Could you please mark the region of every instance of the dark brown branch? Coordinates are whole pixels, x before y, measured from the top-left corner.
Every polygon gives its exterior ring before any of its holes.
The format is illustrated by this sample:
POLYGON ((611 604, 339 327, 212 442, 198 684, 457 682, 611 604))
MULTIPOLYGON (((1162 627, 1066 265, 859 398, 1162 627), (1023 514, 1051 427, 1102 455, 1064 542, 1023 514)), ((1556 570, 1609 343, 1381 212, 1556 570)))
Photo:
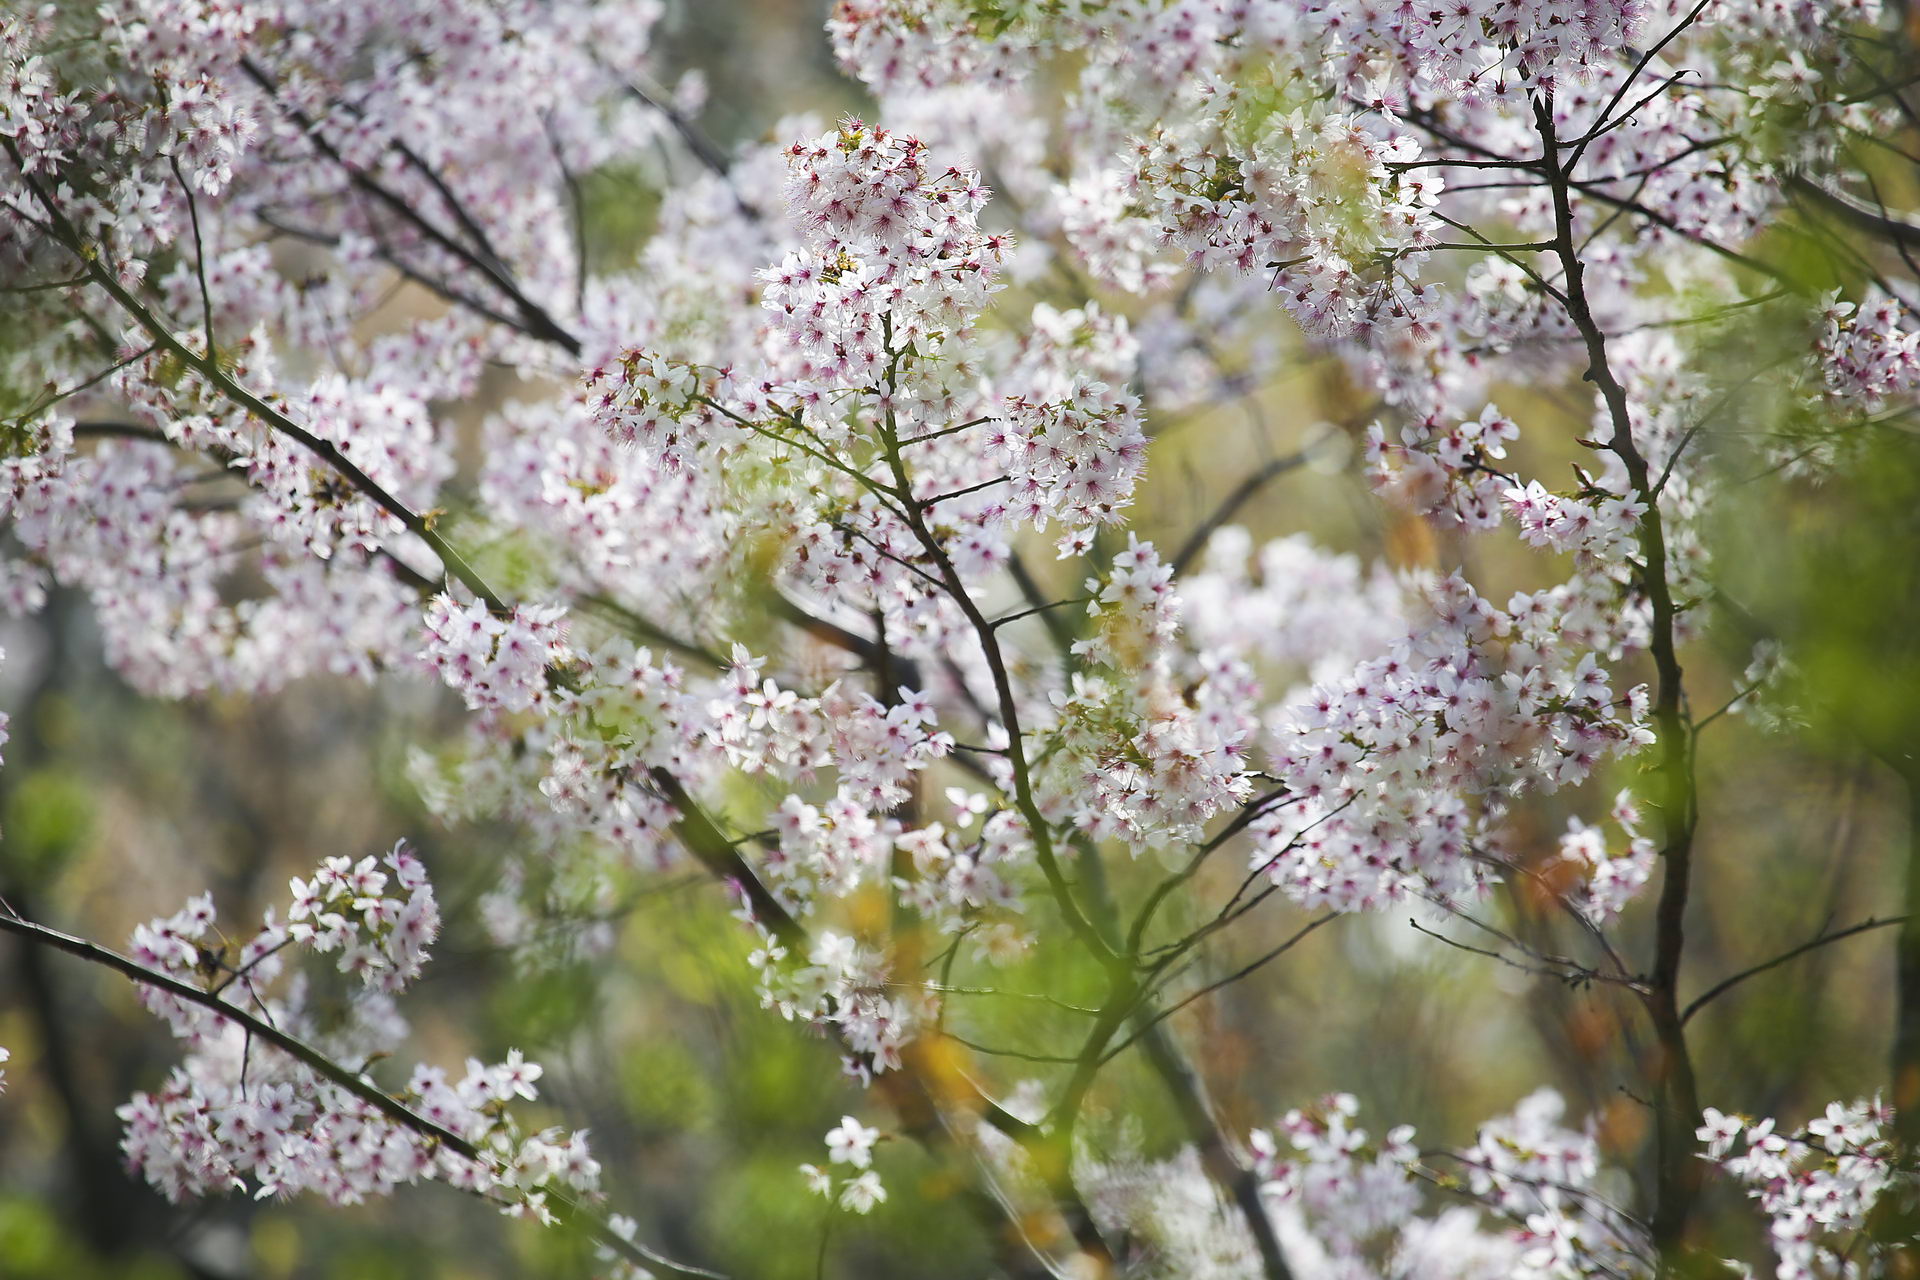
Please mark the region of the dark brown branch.
POLYGON ((1683 1024, 1694 1016, 1702 1007, 1742 982, 1786 963, 1816 949, 1861 933, 1886 927, 1903 925, 1912 917, 1904 915, 1869 919, 1833 933, 1823 932, 1807 942, 1786 951, 1770 959, 1733 974, 1717 983, 1687 1005, 1680 1016, 1683 1024))
MULTIPOLYGON (((389 188, 347 160, 325 136, 318 124, 299 107, 281 98, 274 77, 251 58, 242 58, 240 67, 319 151, 345 172, 351 185, 387 207, 430 242, 482 276, 509 301, 522 318, 519 327, 530 336, 559 346, 570 355, 578 356, 582 349, 579 340, 556 322, 545 309, 528 297, 503 266, 491 258, 483 242, 478 252, 449 235, 389 188)), ((449 193, 443 193, 458 217, 465 216, 449 193)), ((405 158, 404 145, 396 141, 391 145, 405 158)), ((428 181, 437 184, 437 178, 429 172, 428 181)))
POLYGON ((80 260, 87 273, 158 346, 167 350, 229 399, 324 461, 359 491, 429 545, 448 572, 494 612, 503 614, 511 611, 449 542, 437 533, 430 522, 405 506, 345 456, 339 447, 310 433, 280 410, 236 381, 217 361, 192 350, 120 283, 113 272, 102 262, 97 248, 84 240, 35 178, 28 174, 14 142, 4 138, 5 147, 32 192, 47 212, 54 237, 80 260))
POLYGON ((1490 959, 1531 976, 1544 977, 1575 986, 1597 982, 1624 987, 1644 996, 1648 992, 1646 985, 1630 977, 1607 973, 1562 956, 1541 954, 1518 939, 1463 912, 1455 910, 1453 915, 1487 932, 1530 959, 1526 961, 1518 960, 1498 949, 1476 946, 1423 926, 1416 920, 1409 919, 1408 923, 1415 931, 1457 950, 1490 959))
POLYGON ((921 688, 921 674, 917 663, 885 649, 879 642, 806 611, 783 595, 778 595, 773 610, 780 619, 821 641, 855 657, 869 667, 878 666, 884 657, 900 683, 915 689, 921 688))
POLYGON ((1063 617, 1052 612, 1050 599, 1017 550, 1009 550, 1008 570, 1022 596, 1045 624, 1050 639, 1063 656, 1070 652, 1074 639, 1071 628, 1063 617))
POLYGON ((1145 933, 1158 909, 1167 897, 1197 874, 1202 864, 1217 850, 1283 801, 1290 792, 1283 786, 1264 794, 1245 805, 1226 826, 1200 846, 1182 869, 1169 876, 1149 894, 1128 931, 1126 950, 1130 955, 1139 955, 1145 933))
POLYGON ((437 1141, 464 1158, 478 1162, 483 1160, 481 1152, 464 1138, 416 1112, 318 1050, 246 1010, 223 1000, 220 996, 163 973, 150 970, 115 951, 0 910, 0 931, 10 932, 115 971, 132 980, 210 1010, 236 1023, 250 1034, 290 1056, 324 1078, 380 1111, 389 1119, 423 1137, 437 1141))
MULTIPOLYGON (((61 931, 0 911, 0 929, 112 970, 133 981, 210 1010, 242 1027, 249 1035, 280 1050, 326 1080, 368 1104, 394 1123, 475 1163, 487 1163, 484 1154, 469 1141, 419 1113, 307 1043, 277 1028, 270 1022, 189 983, 143 967, 129 957, 61 931)), ((676 1274, 725 1280, 720 1273, 681 1263, 618 1235, 605 1220, 549 1189, 549 1196, 566 1207, 569 1214, 579 1216, 596 1239, 641 1266, 665 1268, 676 1274)))
MULTIPOLYGON (((446 281, 411 266, 380 239, 377 257, 404 279, 425 288, 450 304, 460 307, 502 327, 519 330, 520 324, 499 310, 456 288, 446 281)), ((317 245, 334 248, 339 242, 338 237, 285 222, 271 214, 262 212, 255 215, 258 220, 276 233, 317 245)))
POLYGON ((1911 248, 1920 246, 1920 225, 1881 209, 1875 210, 1804 175, 1794 174, 1786 178, 1786 186, 1853 227, 1893 244, 1911 248))
POLYGON ((1291 1280, 1294 1274, 1286 1259, 1263 1198, 1259 1173, 1245 1153, 1230 1145, 1207 1097, 1205 1085, 1189 1062, 1180 1054, 1160 1016, 1142 1026, 1142 1044, 1150 1063, 1168 1088, 1196 1146, 1204 1168, 1217 1184, 1226 1189, 1240 1210, 1254 1240, 1267 1280, 1291 1280))
MULTIPOLYGON (((737 885, 756 921, 789 951, 803 953, 809 944, 806 929, 775 897, 737 850, 669 771, 657 767, 649 772, 653 783, 680 814, 672 829, 681 842, 711 874, 737 885)), ((1099 1266, 1111 1268, 1113 1259, 1090 1214, 1065 1176, 1064 1165, 1053 1167, 1049 1138, 1036 1127, 1009 1112, 976 1089, 969 1089, 962 1103, 983 1121, 1027 1147, 1079 1249, 1099 1266)), ((945 1151, 956 1142, 938 1102, 951 1071, 936 1064, 923 1069, 911 1044, 902 1070, 877 1074, 873 1087, 887 1099, 908 1135, 932 1151, 945 1151)), ((1007 1215, 1017 1218, 1017 1210, 1008 1204, 1007 1215)))
POLYGON ((726 838, 668 769, 656 766, 648 774, 655 787, 680 815, 672 828, 681 842, 710 873, 736 886, 747 902, 754 919, 779 942, 790 949, 803 949, 807 941, 804 928, 762 881, 740 853, 735 843, 726 838))
POLYGON ((1038 1064, 1074 1064, 1079 1060, 1073 1056, 1044 1054, 982 1044, 944 1028, 941 1033, 944 1037, 973 1051, 991 1057, 1003 1057, 1038 1064))
MULTIPOLYGON (((1666 47, 1693 25, 1712 1, 1698 0, 1695 6, 1658 41, 1642 53, 1631 70, 1608 100, 1597 117, 1594 128, 1581 138, 1558 144, 1575 148, 1564 167, 1565 172, 1570 173, 1576 167, 1593 140, 1615 126, 1607 124, 1607 120, 1624 99, 1639 76, 1666 47)), ((1545 159, 1549 165, 1558 165, 1557 155, 1553 147, 1545 150, 1545 159)), ((1627 111, 1617 123, 1630 119, 1634 111, 1627 111)), ((1655 93, 1663 91, 1671 81, 1663 83, 1655 93)))
POLYGON ((1184 574, 1203 551, 1211 536, 1228 522, 1271 481, 1303 465, 1307 459, 1306 451, 1302 451, 1272 459, 1246 477, 1194 528, 1168 563, 1176 578, 1184 574))
POLYGON ((637 101, 658 113, 665 119, 700 164, 725 183, 738 211, 744 218, 754 222, 760 221, 760 215, 740 194, 732 179, 730 164, 717 145, 672 104, 631 82, 623 82, 622 88, 637 101))
POLYGON ((1569 168, 1561 162, 1550 99, 1536 97, 1533 111, 1545 158, 1568 314, 1585 342, 1588 359, 1587 379, 1595 385, 1606 407, 1613 434, 1604 446, 1621 460, 1635 495, 1647 506, 1639 530, 1643 587, 1652 613, 1649 646, 1657 677, 1652 715, 1657 733, 1664 874, 1656 915, 1655 957, 1645 1000, 1659 1045, 1650 1067, 1656 1095, 1656 1183, 1651 1235, 1665 1272, 1684 1246, 1701 1182, 1701 1162, 1694 1158, 1694 1132, 1700 1112, 1695 1076, 1677 1000, 1696 821, 1691 728, 1684 712, 1682 671, 1675 645, 1676 606, 1669 583, 1665 529, 1649 465, 1634 442, 1627 392, 1611 369, 1606 336, 1591 312, 1584 288, 1584 265, 1575 246, 1569 168))
POLYGON ((1905 766, 1900 772, 1907 788, 1909 820, 1908 845, 1905 861, 1905 900, 1907 911, 1897 942, 1894 1041, 1891 1057, 1891 1094, 1896 1110, 1896 1131, 1909 1149, 1920 1148, 1920 771, 1910 755, 1898 762, 1905 766))
POLYGON ((715 670, 724 670, 729 664, 726 658, 698 643, 673 634, 623 603, 603 593, 589 592, 577 597, 581 606, 604 615, 634 638, 652 643, 698 661, 715 670))

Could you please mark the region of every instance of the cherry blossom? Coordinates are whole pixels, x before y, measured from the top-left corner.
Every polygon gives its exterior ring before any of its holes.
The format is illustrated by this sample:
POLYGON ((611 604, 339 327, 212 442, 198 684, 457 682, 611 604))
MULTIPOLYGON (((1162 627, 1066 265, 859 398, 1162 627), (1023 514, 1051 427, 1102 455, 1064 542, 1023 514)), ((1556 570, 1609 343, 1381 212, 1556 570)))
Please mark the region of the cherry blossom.
POLYGON ((1869 1214, 1882 1196, 1909 1181, 1911 1174, 1901 1169, 1895 1148, 1887 1136, 1893 1113, 1877 1098, 1849 1103, 1833 1102, 1799 1134, 1780 1133, 1773 1119, 1755 1120, 1706 1108, 1697 1136, 1707 1147, 1703 1155, 1744 1186, 1770 1220, 1769 1235, 1778 1262, 1774 1274, 1782 1280, 1811 1280, 1859 1273, 1880 1261, 1889 1246, 1863 1231, 1869 1214))
POLYGON ((118 1113, 124 1124, 122 1146, 130 1166, 173 1200, 243 1189, 258 1198, 311 1192, 337 1204, 353 1204, 411 1182, 434 1178, 495 1200, 505 1212, 551 1221, 550 1196, 597 1195, 599 1168, 580 1134, 523 1131, 503 1104, 536 1098, 541 1069, 514 1050, 497 1066, 469 1059, 464 1076, 452 1080, 438 1066, 417 1066, 397 1098, 409 1110, 397 1116, 346 1085, 366 1074, 317 1070, 313 1049, 294 1054, 284 1042, 256 1042, 251 1026, 220 1010, 259 1016, 264 1025, 317 1045, 337 1059, 369 1062, 396 1049, 408 1031, 390 996, 418 974, 440 918, 421 864, 401 845, 383 861, 330 858, 309 878, 293 878, 285 925, 270 908, 259 931, 242 943, 221 942, 210 897, 201 894, 176 914, 137 927, 130 954, 137 963, 208 995, 197 1001, 143 984, 142 1002, 168 1022, 187 1054, 159 1089, 137 1093, 118 1113), (322 1031, 307 1006, 313 983, 305 974, 283 972, 290 945, 338 956, 337 968, 361 976, 367 990, 348 1002, 345 1024, 322 1031))
MULTIPOLYGON (((1853 150, 1902 126, 1889 86, 1905 44, 1872 0, 1681 4, 1668 0, 1031 4, 840 0, 823 36, 874 101, 861 116, 761 121, 733 148, 703 143, 698 73, 655 95, 657 4, 592 0, 117 0, 0 16, 0 269, 20 315, 0 439, 0 607, 26 617, 63 591, 86 598, 110 666, 144 695, 269 694, 308 677, 422 687, 467 713, 449 737, 410 712, 407 775, 439 821, 505 823, 515 846, 475 915, 520 966, 619 953, 611 908, 636 883, 675 870, 721 885, 767 1012, 810 1034, 901 1123, 843 1117, 805 1183, 840 1212, 867 1214, 889 1194, 872 1162, 884 1126, 924 1144, 1005 1215, 1051 1269, 1149 1276, 1559 1277, 1663 1274, 1697 1247, 1696 1092, 1679 976, 1696 824, 1697 660, 1722 598, 1709 517, 1739 474, 1822 477, 1920 399, 1920 298, 1893 266, 1914 237, 1853 150), (1557 1092, 1534 1091, 1462 1147, 1423 1149, 1340 1092, 1239 1140, 1197 1095, 1170 1014, 1207 994, 1195 949, 1267 928, 1275 911, 1492 913, 1524 878, 1572 915, 1603 960, 1502 956, 1533 973, 1636 995, 1633 1063, 1653 1112, 1647 1158, 1605 1169, 1598 1120, 1567 1128, 1557 1092), (959 1058, 971 1015, 929 963, 1005 965, 1057 947, 1102 990, 1059 1081, 1022 1085, 959 1058), (1180 536, 1158 517, 1182 428, 1234 459, 1214 408, 1272 406, 1277 378, 1315 370, 1350 403, 1180 536), (1387 546, 1312 542, 1263 487, 1291 470, 1322 484, 1350 446, 1387 546), (1187 1145, 1149 1153, 1088 1101, 1106 1062, 1148 1035, 1187 1145), (643 245, 611 266, 590 251, 582 179, 633 173, 661 190, 643 245), (1811 210, 1880 237, 1811 284, 1772 233, 1811 210), (401 327, 375 320, 396 289, 430 315, 401 327), (1645 1223, 1607 1197, 1646 1175, 1645 1223), (1778 405, 1778 432, 1729 425, 1778 405)), ((584 1134, 521 1121, 544 1076, 520 1051, 376 1084, 369 1063, 406 1042, 396 999, 419 975, 442 921, 420 861, 401 844, 383 858, 329 855, 252 934, 230 941, 205 893, 133 933, 141 1001, 182 1041, 180 1065, 121 1109, 128 1163, 168 1196, 313 1194, 343 1205, 436 1179, 546 1223, 600 1195, 584 1134), (336 989, 349 1013, 335 1026, 312 1013, 336 989)), ((1871 1207, 1904 1177, 1879 1102, 1834 1107, 1802 1135, 1704 1110, 1708 1160, 1752 1191, 1786 1276, 1840 1274, 1871 1207)), ((1795 655, 1739 634, 1754 659, 1726 705, 1786 728, 1795 655)), ((598 1238, 618 1269, 647 1256, 619 1217, 598 1238)))

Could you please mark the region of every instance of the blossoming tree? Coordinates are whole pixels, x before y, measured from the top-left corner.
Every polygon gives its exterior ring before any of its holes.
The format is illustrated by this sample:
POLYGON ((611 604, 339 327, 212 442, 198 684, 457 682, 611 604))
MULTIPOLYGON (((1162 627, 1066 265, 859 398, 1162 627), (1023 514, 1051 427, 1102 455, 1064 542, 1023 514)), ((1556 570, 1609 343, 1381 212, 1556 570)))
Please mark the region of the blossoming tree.
MULTIPOLYGON (((15 616, 83 596, 118 677, 152 698, 269 697, 298 679, 443 683, 467 710, 457 743, 421 735, 410 778, 445 822, 513 824, 521 860, 474 908, 491 937, 537 967, 559 946, 623 963, 595 917, 632 885, 692 871, 728 898, 768 1016, 823 1038, 867 1098, 795 1178, 850 1230, 889 1194, 887 1138, 921 1146, 972 1210, 1000 1275, 1547 1277, 1735 1274, 1729 1251, 1783 1277, 1903 1274, 1920 1108, 1920 921, 1890 909, 1718 976, 1686 967, 1703 795, 1695 746, 1722 709, 1791 722, 1796 658, 1724 585, 1707 530, 1731 476, 1758 469, 1813 483, 1912 431, 1920 371, 1920 226, 1897 210, 1915 175, 1914 20, 1867 0, 1465 0, 1445 5, 1346 0, 841 0, 826 37, 875 104, 863 118, 781 120, 773 142, 720 149, 698 130, 692 99, 655 90, 647 6, 588 0, 111 0, 0 16, 0 255, 9 301, 0 599, 15 616), (1249 1127, 1229 1118, 1177 1018, 1325 929, 1411 917, 1421 945, 1618 999, 1630 1052, 1607 1070, 1646 1121, 1625 1146, 1544 1087, 1445 1147, 1339 1093, 1249 1127), (1778 1122, 1733 1114, 1741 1098, 1696 1069, 1695 1014, 1760 972, 1898 925, 1894 1052, 1879 1095, 1778 1122), (1255 468, 1169 541, 1135 516, 1172 426, 1310 363, 1351 391, 1352 417, 1255 468), (1430 551, 1368 565, 1295 534, 1259 545, 1237 522, 1348 439, 1379 503, 1430 551), (598 266, 585 182, 665 146, 685 158, 635 259, 598 266), (1104 1083, 1123 1054, 1145 1063, 1186 1137, 1165 1160, 1125 1150, 1104 1083), (996 999, 1041 1001, 1065 1053, 981 1044, 978 1009, 996 999), (1000 967, 1039 950, 1072 956, 1094 995, 1013 990, 1000 967), (1737 649, 1727 698, 1701 688, 1693 651, 1737 649), (1752 1198, 1743 1238, 1701 1207, 1713 1188, 1752 1198), (1575 816, 1557 839, 1528 818, 1551 793, 1575 816), (405 325, 382 308, 396 290, 437 305, 405 325), (1253 938, 1246 963, 1215 964, 1227 939, 1253 938)), ((383 857, 343 848, 238 932, 197 895, 110 947, 6 907, 0 929, 119 973, 180 1042, 180 1065, 120 1108, 128 1167, 170 1198, 314 1195, 345 1205, 429 1179, 594 1238, 609 1274, 714 1274, 651 1240, 578 1129, 536 1126, 541 1068, 525 1059, 388 1069, 444 909, 404 842, 383 857), (346 1014, 321 1016, 313 992, 345 977, 346 1014)), ((1869 745, 1920 788, 1901 740, 1869 745)))

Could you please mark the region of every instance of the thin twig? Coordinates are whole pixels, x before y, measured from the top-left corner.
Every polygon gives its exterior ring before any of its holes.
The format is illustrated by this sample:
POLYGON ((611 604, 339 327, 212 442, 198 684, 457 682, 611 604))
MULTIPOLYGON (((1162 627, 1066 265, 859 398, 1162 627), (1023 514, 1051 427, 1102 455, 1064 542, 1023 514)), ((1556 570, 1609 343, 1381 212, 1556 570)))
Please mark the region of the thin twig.
MULTIPOLYGON (((0 929, 118 972, 131 980, 208 1009, 283 1052, 396 1123, 474 1163, 487 1164, 487 1158, 473 1143, 412 1109, 309 1044, 279 1029, 271 1022, 192 984, 147 968, 111 949, 19 917, 8 909, 0 914, 0 929)), ((674 1260, 615 1232, 605 1219, 549 1187, 547 1195, 583 1222, 591 1235, 638 1265, 663 1268, 680 1275, 725 1280, 723 1274, 674 1260)))
POLYGON ((1338 913, 1330 912, 1313 920, 1278 945, 1224 977, 1201 987, 1159 1013, 1100 1058, 1103 1064, 1128 1048, 1150 1029, 1197 1001, 1250 975, 1293 948, 1317 930, 1338 918, 1338 913))
POLYGON ((1823 932, 1814 938, 1779 955, 1731 975, 1717 983, 1686 1006, 1680 1019, 1683 1024, 1708 1003, 1744 981, 1788 962, 1815 949, 1858 934, 1881 928, 1904 924, 1910 917, 1903 915, 1872 918, 1832 933, 1823 932))

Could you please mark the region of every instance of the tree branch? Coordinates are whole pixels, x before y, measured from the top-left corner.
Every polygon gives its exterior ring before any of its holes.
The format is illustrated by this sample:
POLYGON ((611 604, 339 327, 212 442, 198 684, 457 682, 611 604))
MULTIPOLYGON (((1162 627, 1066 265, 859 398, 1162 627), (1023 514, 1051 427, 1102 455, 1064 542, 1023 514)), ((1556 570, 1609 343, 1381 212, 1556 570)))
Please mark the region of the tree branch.
MULTIPOLYGON (((189 983, 149 969, 118 952, 0 910, 0 929, 112 970, 129 979, 210 1010, 242 1027, 250 1036, 273 1046, 325 1079, 379 1111, 391 1121, 475 1163, 487 1164, 486 1156, 468 1140, 414 1110, 312 1046, 251 1013, 189 983)), ((676 1261, 617 1234, 603 1217, 549 1188, 548 1195, 582 1221, 597 1240, 639 1266, 663 1268, 679 1275, 725 1280, 723 1274, 676 1261)))
POLYGON ((1682 1024, 1689 1020, 1704 1006, 1742 982, 1786 963, 1816 949, 1861 933, 1892 926, 1904 926, 1911 917, 1904 915, 1869 919, 1833 933, 1823 932, 1807 942, 1786 951, 1770 959, 1733 974, 1717 983, 1687 1005, 1681 1015, 1682 1024))
POLYGON ((1684 1245, 1701 1183, 1701 1162, 1693 1157, 1694 1133, 1700 1111, 1695 1077, 1677 999, 1696 820, 1691 732, 1683 707, 1683 674, 1675 647, 1676 606, 1668 580, 1668 555, 1662 516, 1649 465, 1634 441, 1627 392, 1611 369, 1605 335, 1591 312, 1584 287, 1584 265, 1575 246, 1568 165, 1562 165, 1550 98, 1536 97, 1533 105, 1555 217, 1556 240, 1569 316, 1584 340, 1588 357, 1587 379, 1597 386, 1614 433, 1604 446, 1621 460, 1635 495, 1647 506, 1639 528, 1643 586, 1652 612, 1649 645, 1658 678, 1652 713, 1658 735, 1664 875, 1657 911, 1655 959, 1645 999, 1659 1045, 1651 1069, 1656 1091, 1656 1186, 1651 1235, 1666 1273, 1684 1245))

